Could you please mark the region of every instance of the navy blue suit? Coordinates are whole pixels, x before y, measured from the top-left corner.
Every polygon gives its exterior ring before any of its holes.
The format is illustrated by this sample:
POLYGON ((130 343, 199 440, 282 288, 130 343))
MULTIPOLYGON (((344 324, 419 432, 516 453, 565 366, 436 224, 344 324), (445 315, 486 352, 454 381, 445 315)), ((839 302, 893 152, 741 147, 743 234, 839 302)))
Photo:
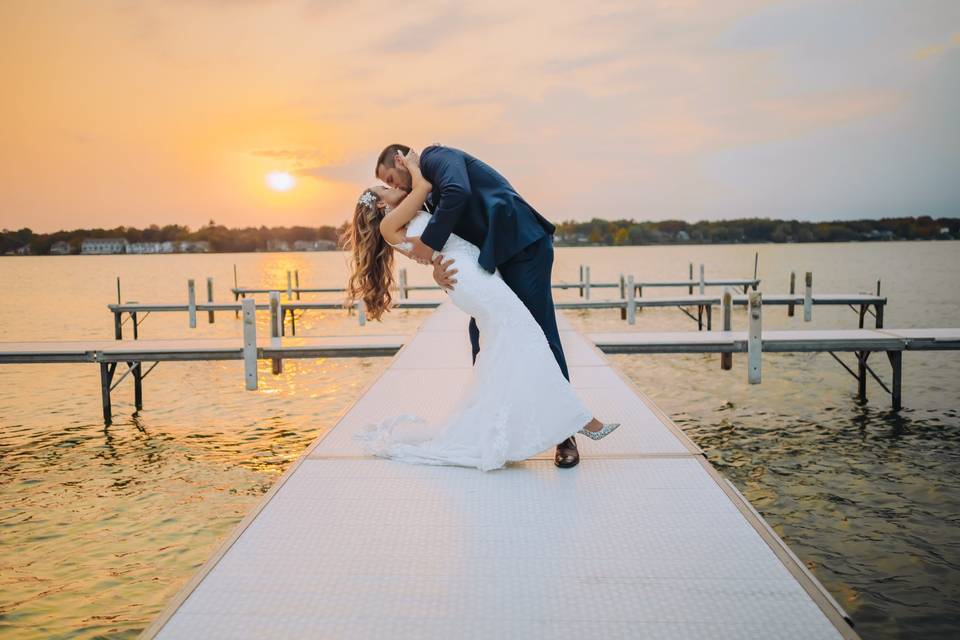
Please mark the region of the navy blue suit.
MULTIPOLYGON (((420 157, 421 173, 434 187, 427 201, 433 216, 421 235, 421 241, 439 252, 452 232, 480 248, 479 265, 492 274, 498 268, 505 282, 526 306, 541 327, 564 376, 569 380, 569 374, 559 336, 552 297, 551 278, 553 259, 553 234, 556 228, 523 199, 503 176, 490 166, 462 151, 444 146, 431 146, 424 149, 420 157)), ((480 348, 480 336, 475 320, 471 318, 469 329, 474 361, 480 348)))

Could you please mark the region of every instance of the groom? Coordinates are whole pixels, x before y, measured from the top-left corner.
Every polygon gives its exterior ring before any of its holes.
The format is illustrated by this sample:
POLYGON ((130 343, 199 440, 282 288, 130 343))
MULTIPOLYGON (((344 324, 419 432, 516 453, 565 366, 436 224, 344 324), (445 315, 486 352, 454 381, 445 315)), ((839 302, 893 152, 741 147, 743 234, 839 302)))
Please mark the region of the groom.
MULTIPOLYGON (((523 199, 502 175, 483 162, 458 149, 436 145, 427 147, 420 156, 420 168, 423 175, 434 187, 426 203, 433 216, 419 238, 413 239, 413 257, 423 264, 430 264, 433 252, 441 249, 452 232, 480 248, 479 265, 491 274, 498 268, 503 279, 525 305, 542 328, 563 375, 570 379, 557 327, 551 284, 554 226, 523 199)), ((411 191, 411 174, 395 162, 396 154, 406 155, 411 149, 405 145, 393 144, 382 150, 376 165, 376 177, 391 187, 411 191)), ((556 446, 555 465, 566 468, 578 465, 579 456, 575 439, 571 436, 556 446)), ((435 281, 443 288, 452 288, 451 261, 441 262, 442 256, 433 261, 435 281)), ((474 361, 480 349, 479 334, 475 319, 471 318, 469 331, 474 361)))

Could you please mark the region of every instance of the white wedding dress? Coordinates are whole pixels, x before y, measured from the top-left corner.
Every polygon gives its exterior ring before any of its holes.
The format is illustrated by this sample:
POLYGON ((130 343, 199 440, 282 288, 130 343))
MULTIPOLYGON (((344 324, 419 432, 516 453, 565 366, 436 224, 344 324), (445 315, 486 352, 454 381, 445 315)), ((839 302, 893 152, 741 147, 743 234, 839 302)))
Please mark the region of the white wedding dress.
MULTIPOLYGON (((490 274, 478 265, 479 248, 452 233, 440 253, 455 260, 457 282, 449 297, 457 307, 475 318, 480 332, 481 347, 472 370, 472 377, 451 414, 437 425, 412 415, 400 415, 389 418, 356 434, 369 454, 411 463, 475 467, 485 471, 503 467, 507 462, 523 460, 554 446, 589 423, 593 414, 578 398, 569 382, 564 378, 541 328, 525 306, 497 272, 490 274)), ((421 211, 408 224, 406 236, 419 236, 430 219, 430 213, 421 211)))

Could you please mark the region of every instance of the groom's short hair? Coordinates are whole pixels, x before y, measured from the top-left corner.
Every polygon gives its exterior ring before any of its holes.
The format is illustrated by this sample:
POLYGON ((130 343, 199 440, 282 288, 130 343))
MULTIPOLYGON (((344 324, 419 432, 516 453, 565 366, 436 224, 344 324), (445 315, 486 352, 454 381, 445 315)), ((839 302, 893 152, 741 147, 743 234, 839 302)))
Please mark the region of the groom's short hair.
POLYGON ((395 154, 399 151, 402 155, 406 155, 412 150, 408 146, 400 144, 390 144, 380 153, 375 170, 375 177, 378 177, 378 170, 381 165, 387 168, 395 168, 395 161, 394 163, 395 154))

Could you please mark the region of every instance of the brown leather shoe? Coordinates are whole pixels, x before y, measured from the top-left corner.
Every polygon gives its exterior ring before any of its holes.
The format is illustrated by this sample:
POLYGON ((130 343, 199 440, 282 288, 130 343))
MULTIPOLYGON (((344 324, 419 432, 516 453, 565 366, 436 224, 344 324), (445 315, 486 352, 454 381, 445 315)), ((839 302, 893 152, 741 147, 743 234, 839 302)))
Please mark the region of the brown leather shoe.
POLYGON ((561 468, 570 468, 576 466, 579 462, 579 455, 575 438, 574 436, 571 436, 556 446, 555 465, 561 468))

